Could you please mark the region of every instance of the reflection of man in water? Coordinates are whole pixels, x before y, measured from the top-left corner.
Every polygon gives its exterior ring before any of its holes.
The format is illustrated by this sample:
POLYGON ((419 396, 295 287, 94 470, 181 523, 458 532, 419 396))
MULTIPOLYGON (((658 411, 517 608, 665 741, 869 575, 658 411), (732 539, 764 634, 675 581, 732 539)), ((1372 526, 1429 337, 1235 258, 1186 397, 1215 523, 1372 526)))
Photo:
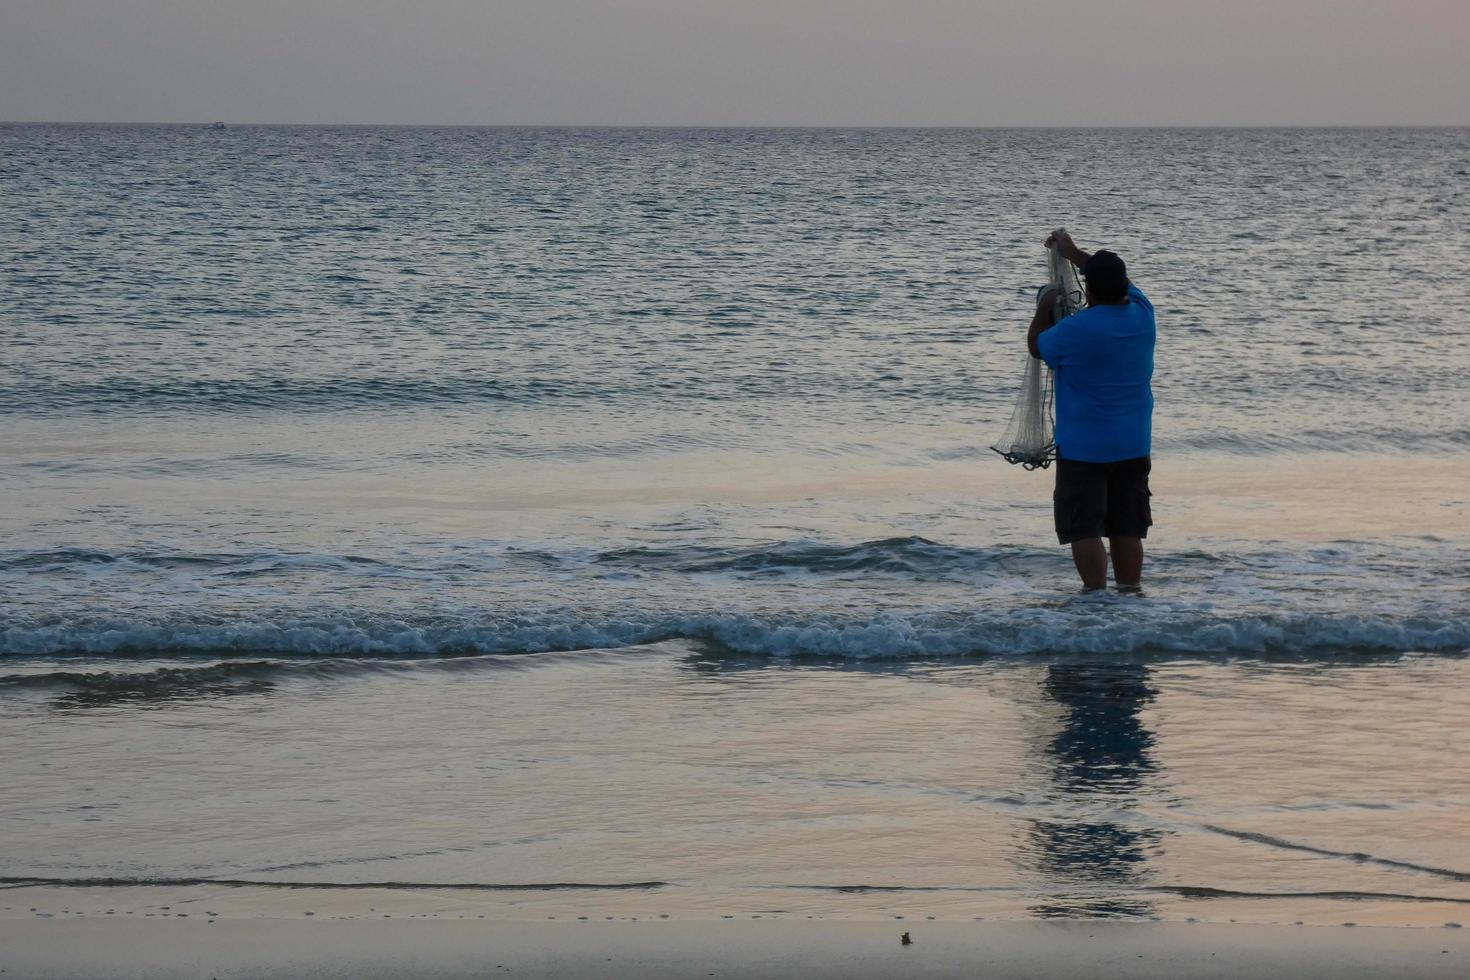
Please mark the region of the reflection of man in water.
POLYGON ((1056 294, 1052 289, 1042 294, 1026 340, 1031 353, 1054 370, 1057 458, 1054 503, 1056 528, 1060 543, 1071 545, 1075 565, 1086 589, 1105 588, 1110 549, 1115 581, 1119 587, 1135 589, 1141 584, 1144 539, 1152 522, 1149 483, 1153 398, 1150 385, 1154 366, 1155 322, 1153 305, 1129 279, 1124 261, 1112 251, 1083 252, 1065 232, 1057 231, 1046 243, 1081 269, 1089 306, 1057 323, 1052 323, 1056 294))
POLYGON ((1056 900, 1033 908, 1038 915, 1139 916, 1151 912, 1148 902, 1121 895, 1144 883, 1148 850, 1159 838, 1156 832, 1132 828, 1115 822, 1104 812, 1134 806, 1147 778, 1156 768, 1149 754, 1154 739, 1138 715, 1155 693, 1147 686, 1147 667, 1134 664, 1057 664, 1050 666, 1044 688, 1045 697, 1066 709, 1062 724, 1048 748, 1058 809, 1076 814, 1068 819, 1036 821, 1032 839, 1041 871, 1056 879, 1056 900), (1067 886, 1080 888, 1068 894, 1067 886), (1080 886, 1112 886, 1099 889, 1080 886))

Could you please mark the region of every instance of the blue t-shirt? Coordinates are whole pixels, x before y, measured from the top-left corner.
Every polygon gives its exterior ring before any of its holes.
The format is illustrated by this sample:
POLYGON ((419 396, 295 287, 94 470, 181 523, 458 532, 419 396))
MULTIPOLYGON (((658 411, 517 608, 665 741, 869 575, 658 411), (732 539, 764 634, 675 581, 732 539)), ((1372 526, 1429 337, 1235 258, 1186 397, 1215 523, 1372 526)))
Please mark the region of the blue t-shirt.
POLYGON ((1091 306, 1065 319, 1038 335, 1037 346, 1043 359, 1054 371, 1057 448, 1062 458, 1088 462, 1111 462, 1150 455, 1153 399, 1150 383, 1153 370, 1156 329, 1153 306, 1136 286, 1129 285, 1128 304, 1091 306))

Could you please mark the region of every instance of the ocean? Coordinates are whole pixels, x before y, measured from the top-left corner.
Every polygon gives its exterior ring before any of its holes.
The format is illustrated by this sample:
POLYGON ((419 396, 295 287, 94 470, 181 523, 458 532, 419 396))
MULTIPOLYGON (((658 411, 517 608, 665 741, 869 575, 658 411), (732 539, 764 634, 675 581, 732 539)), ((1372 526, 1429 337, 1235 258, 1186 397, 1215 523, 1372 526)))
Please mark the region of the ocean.
POLYGON ((0 915, 165 914, 163 906, 245 915, 341 914, 521 917, 768 916, 1102 917, 1421 924, 1470 919, 1470 767, 1470 248, 1470 129, 840 130, 0 125, 0 736, 0 915), (1051 473, 1012 468, 988 448, 1010 418, 1050 228, 1120 253, 1158 311, 1153 515, 1142 596, 1082 593, 1051 528, 1051 473))

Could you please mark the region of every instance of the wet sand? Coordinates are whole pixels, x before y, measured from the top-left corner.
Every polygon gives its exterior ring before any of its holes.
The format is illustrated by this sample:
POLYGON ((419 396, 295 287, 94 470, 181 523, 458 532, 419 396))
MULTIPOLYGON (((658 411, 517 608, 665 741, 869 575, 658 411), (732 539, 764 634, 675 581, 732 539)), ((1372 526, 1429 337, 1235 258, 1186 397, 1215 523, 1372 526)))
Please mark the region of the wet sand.
POLYGON ((985 977, 989 980, 1086 976, 1093 980, 1112 978, 1252 978, 1270 976, 1330 980, 1400 977, 1460 979, 1470 973, 1470 933, 1444 928, 1407 929, 1065 921, 949 923, 739 921, 630 923, 422 922, 308 922, 284 920, 105 921, 101 920, 0 921, 0 968, 7 976, 77 980, 96 977, 439 978, 510 976, 536 978, 853 978, 985 977))

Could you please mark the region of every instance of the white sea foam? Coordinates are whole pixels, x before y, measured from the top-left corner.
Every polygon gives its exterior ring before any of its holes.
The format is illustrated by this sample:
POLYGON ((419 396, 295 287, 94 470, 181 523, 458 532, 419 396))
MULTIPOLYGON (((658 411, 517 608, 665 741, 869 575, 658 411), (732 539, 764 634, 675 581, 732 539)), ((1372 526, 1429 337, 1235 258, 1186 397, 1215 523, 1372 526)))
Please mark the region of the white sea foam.
POLYGON ((943 658, 1064 654, 1155 654, 1209 657, 1259 654, 1325 657, 1356 652, 1470 652, 1470 621, 1445 613, 1408 616, 1300 613, 1235 615, 1128 600, 1015 609, 993 613, 889 613, 866 618, 787 615, 639 615, 599 618, 562 612, 511 618, 486 617, 447 622, 365 617, 219 621, 92 619, 46 623, 4 623, 0 631, 0 650, 10 656, 228 653, 307 657, 402 657, 613 649, 678 638, 701 642, 742 654, 847 658, 943 658))

